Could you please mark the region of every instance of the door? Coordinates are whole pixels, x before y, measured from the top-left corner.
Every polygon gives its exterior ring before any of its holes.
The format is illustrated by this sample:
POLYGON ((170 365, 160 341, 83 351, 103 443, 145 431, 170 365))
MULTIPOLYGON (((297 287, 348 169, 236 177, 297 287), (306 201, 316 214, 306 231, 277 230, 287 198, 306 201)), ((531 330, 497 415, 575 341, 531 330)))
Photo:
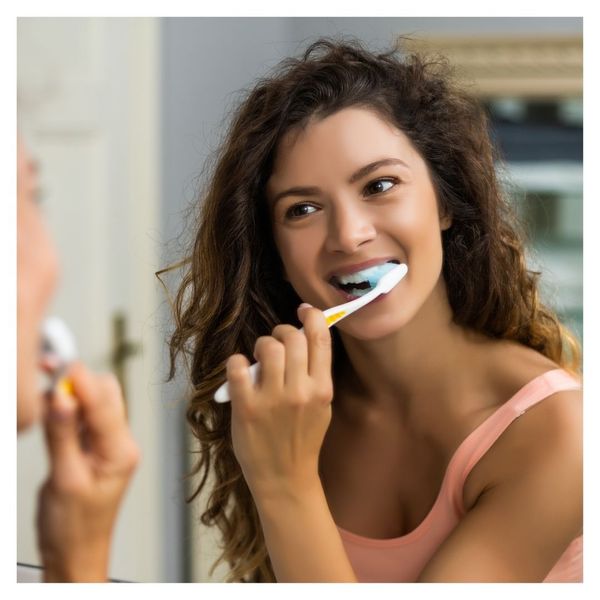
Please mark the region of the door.
MULTIPOLYGON (((158 21, 154 19, 20 18, 18 22, 18 85, 19 127, 41 168, 42 208, 58 247, 62 268, 59 290, 50 312, 63 317, 77 337, 80 357, 94 370, 119 370, 125 383, 129 418, 133 433, 142 450, 143 458, 124 501, 113 540, 110 577, 136 581, 161 581, 162 557, 161 437, 160 428, 162 407, 158 396, 163 372, 158 323, 159 289, 152 274, 160 268, 157 239, 160 189, 158 151, 159 107, 158 21)), ((19 438, 17 451, 18 467, 18 562, 39 564, 34 528, 36 493, 46 474, 42 434, 38 427, 19 438)))

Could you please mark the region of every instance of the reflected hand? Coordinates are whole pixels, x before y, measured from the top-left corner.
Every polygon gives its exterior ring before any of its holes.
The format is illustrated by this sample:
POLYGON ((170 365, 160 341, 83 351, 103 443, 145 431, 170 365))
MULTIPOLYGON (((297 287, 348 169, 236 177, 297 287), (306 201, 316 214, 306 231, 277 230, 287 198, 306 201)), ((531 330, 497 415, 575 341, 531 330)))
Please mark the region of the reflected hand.
POLYGON ((127 422, 120 387, 113 375, 95 375, 80 363, 74 363, 66 374, 73 387, 71 394, 56 389, 50 398, 44 425, 50 461, 50 473, 40 492, 38 507, 38 542, 45 570, 45 581, 107 581, 111 537, 120 503, 139 460, 139 450, 132 437, 127 422))

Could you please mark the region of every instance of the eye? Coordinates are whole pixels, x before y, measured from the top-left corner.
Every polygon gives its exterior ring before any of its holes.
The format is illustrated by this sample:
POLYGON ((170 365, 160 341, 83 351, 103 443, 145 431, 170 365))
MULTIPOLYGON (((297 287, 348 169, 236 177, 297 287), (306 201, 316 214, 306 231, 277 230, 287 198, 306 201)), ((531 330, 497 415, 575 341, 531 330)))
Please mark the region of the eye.
POLYGON ((301 218, 308 215, 317 210, 314 206, 304 203, 299 203, 301 204, 296 204, 287 209, 285 213, 286 218, 294 219, 301 218))
POLYGON ((371 195, 383 193, 387 191, 393 187, 397 183, 397 179, 388 178, 383 179, 378 179, 369 183, 365 188, 366 195, 371 195))

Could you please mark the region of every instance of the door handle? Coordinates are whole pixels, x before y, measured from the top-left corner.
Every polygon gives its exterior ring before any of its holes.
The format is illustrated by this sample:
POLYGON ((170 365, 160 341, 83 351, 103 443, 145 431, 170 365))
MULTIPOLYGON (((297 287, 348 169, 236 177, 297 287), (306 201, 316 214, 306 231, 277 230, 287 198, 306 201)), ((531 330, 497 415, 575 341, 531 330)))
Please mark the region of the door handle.
POLYGON ((118 380, 122 390, 125 406, 126 414, 129 414, 128 395, 126 371, 126 363, 127 359, 137 354, 141 351, 141 344, 129 340, 127 336, 127 319, 124 312, 118 311, 112 315, 112 339, 111 362, 112 369, 118 380))

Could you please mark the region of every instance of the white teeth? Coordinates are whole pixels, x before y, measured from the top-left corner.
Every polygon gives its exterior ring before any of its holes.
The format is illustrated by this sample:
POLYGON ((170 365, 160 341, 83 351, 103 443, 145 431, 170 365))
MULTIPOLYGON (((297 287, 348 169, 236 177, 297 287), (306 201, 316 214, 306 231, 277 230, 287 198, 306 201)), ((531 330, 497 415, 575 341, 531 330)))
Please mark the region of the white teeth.
POLYGON ((356 284, 364 282, 369 280, 371 276, 375 274, 375 272, 381 268, 383 264, 380 264, 357 272, 349 275, 340 276, 336 276, 337 281, 342 284, 356 284))

